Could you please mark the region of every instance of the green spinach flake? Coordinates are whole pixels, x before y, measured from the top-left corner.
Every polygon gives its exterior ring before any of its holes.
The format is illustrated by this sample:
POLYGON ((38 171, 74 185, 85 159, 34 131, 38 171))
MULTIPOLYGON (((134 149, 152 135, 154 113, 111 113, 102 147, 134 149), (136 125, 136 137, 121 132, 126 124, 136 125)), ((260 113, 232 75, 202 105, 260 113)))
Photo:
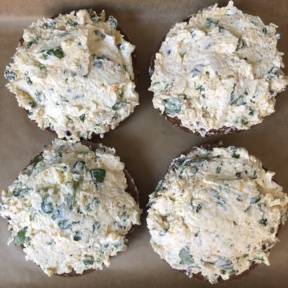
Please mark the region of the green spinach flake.
POLYGON ((251 178, 252 179, 257 179, 257 171, 255 169, 251 178))
POLYGON ((258 196, 251 198, 250 203, 251 205, 254 204, 258 203, 261 199, 261 196, 258 196))
POLYGON ((17 77, 16 73, 13 71, 11 67, 7 66, 5 71, 4 73, 4 77, 10 82, 14 81, 17 77))
POLYGON ((211 19, 213 18, 208 17, 206 20, 206 26, 209 28, 213 28, 217 26, 219 21, 218 19, 218 21, 211 19))
POLYGON ((249 110, 249 114, 250 116, 254 116, 255 110, 251 108, 247 109, 249 110))
POLYGON ((125 101, 118 101, 120 102, 116 102, 112 107, 112 109, 116 111, 121 109, 129 104, 129 102, 125 101))
POLYGON ((35 158, 33 165, 34 169, 38 164, 38 163, 42 161, 44 158, 42 155, 39 155, 39 156, 35 158))
POLYGON ((80 241, 82 238, 79 232, 75 232, 77 233, 73 236, 73 240, 76 241, 80 241))
POLYGON ((200 86, 197 86, 196 91, 197 89, 200 93, 204 91, 205 91, 205 89, 203 85, 198 85, 200 86))
POLYGON ((59 223, 57 223, 59 227, 59 228, 63 230, 70 229, 72 225, 70 224, 68 220, 64 219, 59 221, 57 222, 59 223))
POLYGON ((247 126, 249 124, 249 120, 248 122, 247 118, 243 117, 241 120, 241 124, 245 126, 247 126))
POLYGON ((71 170, 71 171, 73 174, 77 174, 78 175, 82 173, 85 168, 86 164, 85 161, 76 161, 73 166, 71 170))
POLYGON ((116 19, 112 16, 109 16, 108 21, 106 22, 108 22, 110 26, 111 32, 114 32, 115 31, 118 24, 116 19))
POLYGON ((79 116, 79 118, 81 121, 82 122, 86 121, 85 120, 86 115, 84 114, 83 114, 79 116))
POLYGON ((94 233, 99 230, 99 229, 101 225, 97 220, 92 226, 92 229, 93 233, 94 233))
POLYGON ((54 210, 53 204, 52 202, 48 202, 48 199, 49 195, 46 195, 42 197, 41 208, 42 211, 46 214, 51 214, 54 210))
POLYGON ((179 254, 180 260, 181 258, 180 264, 189 265, 193 264, 194 262, 193 256, 191 255, 190 254, 189 249, 188 247, 184 247, 184 248, 180 250, 179 254))
POLYGON ((79 186, 79 181, 74 181, 73 186, 73 198, 72 196, 73 200, 73 204, 71 205, 75 206, 76 204, 76 196, 77 190, 79 186))
POLYGON ((97 168, 95 169, 91 169, 90 172, 92 180, 98 189, 100 189, 102 185, 102 184, 104 181, 106 174, 106 170, 101 168, 97 168))
POLYGON ((43 24, 43 28, 45 29, 49 29, 55 26, 56 25, 56 21, 53 19, 48 19, 48 21, 43 24))
POLYGON ((231 156, 236 159, 239 159, 240 158, 240 154, 238 154, 236 153, 236 149, 234 146, 232 149, 232 153, 233 152, 231 156))
POLYGON ((202 205, 200 204, 195 205, 193 202, 193 198, 192 197, 191 204, 191 208, 194 212, 195 210, 197 214, 198 213, 202 210, 202 205))
POLYGON ((100 21, 101 21, 101 19, 97 14, 96 12, 91 9, 88 10, 88 11, 90 18, 92 22, 96 23, 100 21))
POLYGON ((35 94, 36 102, 38 103, 42 103, 44 100, 44 96, 42 92, 38 90, 36 90, 35 94))
POLYGON ((26 234, 28 227, 25 227, 21 230, 20 230, 14 238, 14 244, 18 246, 21 245, 25 244, 23 243, 28 243, 32 240, 29 236, 27 237, 26 238, 26 234))
POLYGON ((264 258, 262 257, 256 257, 252 260, 255 261, 260 262, 264 262, 264 258))
POLYGON ((244 95, 241 95, 237 98, 231 98, 230 101, 230 105, 234 105, 238 106, 245 105, 246 103, 246 98, 245 100, 244 95))
POLYGON ((229 270, 229 274, 232 270, 233 272, 233 264, 231 260, 225 257, 221 257, 217 260, 216 265, 217 267, 223 269, 221 270, 226 270, 228 272, 229 270))
POLYGON ((160 180, 162 181, 159 181, 155 190, 155 192, 158 192, 162 190, 165 190, 164 183, 165 183, 164 180, 160 180))
POLYGON ((200 68, 196 66, 195 68, 191 70, 192 76, 193 77, 200 76, 202 73, 203 68, 200 68))
POLYGON ((28 73, 29 72, 25 73, 26 81, 28 85, 32 85, 34 83, 30 80, 32 79, 29 77, 28 73))
POLYGON ((47 51, 42 51, 42 54, 45 60, 46 58, 47 60, 48 56, 53 55, 58 58, 61 59, 64 57, 64 53, 61 47, 60 46, 58 47, 53 49, 45 50, 47 51))
POLYGON ((36 102, 32 101, 31 101, 28 103, 31 108, 35 108, 37 106, 36 102))
POLYGON ((163 100, 163 104, 165 107, 165 113, 168 114, 172 115, 180 112, 181 110, 182 103, 180 99, 176 98, 170 98, 163 100))
POLYGON ((28 49, 36 42, 32 41, 30 41, 26 44, 26 48, 28 48, 28 49))
POLYGON ((78 26, 78 23, 73 21, 70 19, 68 19, 66 23, 66 25, 74 27, 78 26))
POLYGON ((32 188, 25 188, 23 189, 17 189, 13 190, 12 195, 13 193, 13 196, 17 198, 21 198, 23 197, 32 191, 32 188))
POLYGON ((226 201, 221 197, 219 192, 217 191, 213 191, 215 192, 210 195, 212 196, 210 196, 213 201, 218 205, 224 208, 226 203, 226 201))
POLYGON ((268 220, 265 218, 264 218, 260 220, 259 223, 259 224, 263 226, 267 226, 267 224, 268 220))
POLYGON ((95 35, 101 37, 103 40, 106 36, 106 34, 101 31, 96 29, 97 30, 94 30, 95 35))
POLYGON ((242 195, 238 195, 236 199, 238 202, 242 202, 244 198, 244 196, 242 195))
POLYGON ((83 262, 85 266, 90 266, 94 264, 94 259, 92 258, 90 259, 84 259, 83 262))

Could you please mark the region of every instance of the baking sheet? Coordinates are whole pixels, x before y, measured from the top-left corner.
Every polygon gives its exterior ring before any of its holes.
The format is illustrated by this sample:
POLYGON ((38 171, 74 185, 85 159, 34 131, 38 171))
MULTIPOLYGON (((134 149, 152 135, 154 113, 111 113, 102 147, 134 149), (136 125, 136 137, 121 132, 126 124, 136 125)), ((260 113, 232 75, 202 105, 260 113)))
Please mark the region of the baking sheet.
MULTIPOLYGON (((115 147, 118 154, 134 177, 140 191, 140 205, 144 210, 141 227, 137 227, 130 238, 130 247, 112 259, 110 267, 84 276, 73 278, 66 278, 55 276, 49 278, 31 261, 27 262, 21 249, 13 245, 7 246, 9 234, 7 230, 7 221, 0 219, 0 287, 107 287, 210 287, 210 284, 189 278, 182 273, 171 269, 152 249, 149 243, 150 236, 145 223, 146 213, 145 208, 149 195, 164 175, 168 165, 175 156, 192 146, 222 140, 225 145, 243 146, 252 154, 261 159, 265 167, 276 172, 275 180, 288 192, 288 137, 287 133, 288 119, 288 93, 284 92, 277 98, 276 113, 266 118, 263 123, 245 132, 239 134, 206 138, 186 133, 172 126, 153 109, 151 100, 152 94, 147 90, 150 83, 148 72, 150 59, 162 38, 174 22, 178 21, 217 1, 172 0, 136 1, 129 0, 107 1, 82 1, 0 0, 0 119, 0 191, 12 183, 19 173, 44 146, 50 144, 53 138, 48 132, 42 131, 28 119, 25 111, 18 107, 15 97, 4 87, 6 80, 3 76, 4 69, 10 62, 19 38, 23 35, 23 29, 39 18, 52 16, 80 8, 93 8, 97 11, 106 10, 107 15, 114 15, 122 29, 128 34, 135 45, 141 74, 137 84, 140 97, 140 105, 132 116, 115 130, 105 135, 104 140, 96 137, 92 141, 99 141, 107 145, 115 147)), ((288 279, 288 225, 284 225, 279 234, 279 242, 272 250, 270 257, 271 267, 261 264, 247 276, 238 281, 227 283, 227 287, 287 287, 288 279)), ((278 32, 283 34, 277 48, 285 53, 284 61, 288 67, 288 43, 287 39, 288 29, 288 6, 285 0, 246 1, 235 1, 236 6, 246 13, 259 15, 265 23, 274 23, 279 26, 278 32)), ((227 1, 218 1, 222 5, 226 5, 227 1)), ((283 70, 288 74, 288 68, 283 70)), ((223 286, 218 284, 212 287, 223 286)))

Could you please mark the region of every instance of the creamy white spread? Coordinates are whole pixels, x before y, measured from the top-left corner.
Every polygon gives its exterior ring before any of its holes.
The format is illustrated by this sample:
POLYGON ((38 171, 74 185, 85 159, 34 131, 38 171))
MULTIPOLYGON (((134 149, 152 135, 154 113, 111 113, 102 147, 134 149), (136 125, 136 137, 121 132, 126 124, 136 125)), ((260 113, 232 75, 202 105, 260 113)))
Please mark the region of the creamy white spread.
POLYGON ((201 136, 205 136, 209 130, 227 127, 232 127, 243 130, 261 122, 264 117, 274 112, 275 96, 284 89, 288 82, 288 78, 283 73, 281 69, 284 65, 282 61, 282 55, 276 47, 280 34, 276 34, 276 24, 265 25, 259 17, 246 14, 234 7, 232 0, 226 7, 218 8, 217 4, 192 15, 188 22, 176 23, 167 34, 155 59, 154 69, 150 91, 154 91, 153 106, 169 116, 178 118, 183 126, 194 132, 198 132, 201 136))
POLYGON ((8 219, 9 225, 12 234, 8 243, 14 242, 15 245, 23 245, 27 260, 31 260, 40 266, 47 275, 68 273, 73 270, 79 274, 88 269, 102 269, 103 264, 109 266, 110 262, 109 257, 115 255, 120 251, 126 250, 127 246, 126 235, 134 224, 140 224, 140 215, 141 211, 132 196, 125 191, 127 185, 124 170, 124 165, 116 155, 114 149, 100 145, 95 152, 80 143, 75 144, 61 140, 55 140, 52 145, 44 150, 43 154, 37 157, 34 162, 25 169, 8 189, 3 191, 2 196, 3 203, 0 207, 0 215, 8 219))
POLYGON ((128 117, 139 103, 138 95, 135 91, 134 76, 132 64, 132 56, 135 46, 125 40, 120 32, 116 30, 117 20, 111 15, 106 22, 104 12, 99 16, 91 10, 81 10, 76 13, 72 12, 67 15, 61 15, 54 19, 44 19, 32 24, 29 28, 24 30, 24 46, 18 47, 12 64, 6 68, 5 77, 11 82, 6 85, 10 91, 14 93, 20 106, 25 108, 29 113, 29 118, 35 121, 41 129, 49 128, 55 131, 59 137, 77 140, 81 137, 85 139, 91 138, 91 133, 102 134, 118 126, 121 121, 128 117))
POLYGON ((233 275, 240 274, 249 268, 253 262, 269 264, 268 257, 270 250, 278 240, 276 236, 280 224, 286 222, 288 197, 282 192, 282 188, 272 180, 274 173, 263 169, 260 161, 254 157, 249 155, 246 149, 232 146, 227 148, 216 148, 209 150, 198 148, 186 155, 182 155, 173 160, 163 181, 160 181, 154 193, 150 195, 147 223, 151 236, 151 243, 154 250, 175 269, 184 270, 189 277, 199 273, 209 281, 215 284, 221 278, 226 280, 233 275))

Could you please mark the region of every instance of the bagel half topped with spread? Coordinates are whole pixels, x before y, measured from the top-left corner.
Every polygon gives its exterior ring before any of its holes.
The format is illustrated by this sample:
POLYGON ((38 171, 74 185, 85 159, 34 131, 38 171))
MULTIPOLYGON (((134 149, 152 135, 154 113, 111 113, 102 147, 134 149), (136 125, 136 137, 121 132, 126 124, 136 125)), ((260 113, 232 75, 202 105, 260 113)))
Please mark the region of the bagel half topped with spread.
POLYGON ((283 193, 282 189, 272 178, 274 173, 263 169, 261 162, 256 158, 248 154, 247 150, 231 146, 227 148, 197 147, 173 160, 163 180, 159 182, 155 192, 150 195, 147 223, 151 236, 151 245, 161 258, 168 262, 172 268, 183 271, 189 276, 215 283, 228 280, 246 272, 258 263, 270 264, 268 258, 270 250, 278 240, 277 233, 280 225, 286 221, 287 215, 288 196, 283 193))
POLYGON ((180 23, 176 23, 167 34, 161 45, 160 49, 152 60, 151 73, 151 85, 149 90, 154 93, 153 104, 170 122, 186 131, 206 136, 225 134, 248 129, 257 124, 262 122, 263 118, 274 112, 276 95, 285 89, 288 79, 281 70, 284 66, 282 59, 283 54, 276 49, 277 42, 281 35, 276 33, 277 26, 273 24, 265 25, 259 17, 245 14, 234 6, 231 0, 226 7, 218 8, 217 4, 202 10, 180 23))
POLYGON ((52 19, 45 19, 37 21, 26 29, 11 63, 6 69, 4 76, 11 82, 7 84, 8 89, 15 94, 19 105, 27 110, 30 119, 34 120, 41 129, 49 129, 56 132, 59 138, 64 138, 77 141, 81 138, 86 139, 91 138, 93 133, 102 135, 115 127, 132 113, 139 102, 134 81, 137 74, 136 61, 134 52, 135 46, 130 43, 128 37, 117 29, 117 20, 111 15, 106 21, 104 11, 99 15, 91 10, 80 10, 66 15, 60 15, 52 19))
POLYGON ((12 234, 8 243, 14 242, 15 245, 22 245, 27 260, 32 260, 48 275, 77 276, 98 269, 102 269, 103 265, 110 266, 110 257, 127 248, 127 242, 126 235, 132 231, 133 225, 139 225, 141 210, 138 205, 138 192, 133 179, 115 154, 115 150, 102 145, 95 145, 91 148, 79 143, 73 143, 60 140, 54 140, 53 144, 45 149, 43 153, 36 157, 11 186, 1 194, 3 203, 0 207, 0 215, 8 220, 10 230, 12 234))

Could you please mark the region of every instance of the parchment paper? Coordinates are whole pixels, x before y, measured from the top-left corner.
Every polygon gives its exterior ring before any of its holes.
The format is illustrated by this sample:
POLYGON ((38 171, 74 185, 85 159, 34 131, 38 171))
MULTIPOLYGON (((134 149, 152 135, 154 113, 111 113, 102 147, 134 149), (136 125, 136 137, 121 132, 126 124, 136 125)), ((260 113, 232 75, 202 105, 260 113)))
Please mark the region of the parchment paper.
MULTIPOLYGON (((149 0, 136 1, 130 0, 104 1, 80 1, 0 0, 0 152, 0 191, 10 185, 29 161, 43 149, 44 145, 49 145, 54 137, 47 132, 42 131, 28 119, 25 111, 18 107, 15 97, 5 87, 6 80, 3 76, 5 66, 9 63, 25 27, 39 18, 52 16, 81 8, 93 8, 99 11, 105 9, 108 16, 112 14, 116 17, 121 28, 128 34, 135 45, 141 74, 137 84, 140 97, 140 105, 133 115, 114 131, 106 134, 104 139, 94 138, 93 141, 99 141, 116 148, 117 153, 134 177, 140 191, 140 204, 143 209, 142 226, 137 228, 132 235, 129 248, 112 259, 110 267, 84 276, 74 278, 48 277, 31 261, 27 262, 21 249, 13 245, 7 246, 8 234, 6 220, 0 218, 0 287, 70 287, 161 287, 210 287, 210 284, 189 278, 182 273, 171 269, 152 249, 149 243, 150 238, 145 221, 146 215, 145 208, 149 195, 154 189, 157 183, 164 175, 171 160, 180 153, 192 146, 222 140, 225 145, 243 146, 252 154, 261 159, 265 167, 276 172, 275 180, 288 192, 288 137, 287 132, 288 108, 288 92, 283 92, 277 99, 276 112, 265 119, 263 123, 245 132, 221 137, 204 138, 186 133, 172 126, 154 110, 151 100, 152 94, 147 90, 150 83, 148 72, 150 59, 161 40, 172 24, 205 7, 214 4, 216 1, 170 0, 149 0)), ((279 232, 279 242, 272 250, 270 257, 271 267, 261 264, 247 276, 238 281, 227 283, 227 287, 288 287, 288 223, 279 232)), ((278 46, 285 54, 284 61, 288 66, 288 6, 286 0, 270 1, 272 0, 258 1, 245 0, 234 2, 244 12, 260 16, 266 24, 273 22, 279 26, 278 32, 283 34, 278 46)), ((227 1, 217 1, 222 5, 226 5, 227 1)), ((218 284, 213 287, 219 287, 224 285, 218 284)), ((288 69, 284 69, 287 75, 288 69)))

